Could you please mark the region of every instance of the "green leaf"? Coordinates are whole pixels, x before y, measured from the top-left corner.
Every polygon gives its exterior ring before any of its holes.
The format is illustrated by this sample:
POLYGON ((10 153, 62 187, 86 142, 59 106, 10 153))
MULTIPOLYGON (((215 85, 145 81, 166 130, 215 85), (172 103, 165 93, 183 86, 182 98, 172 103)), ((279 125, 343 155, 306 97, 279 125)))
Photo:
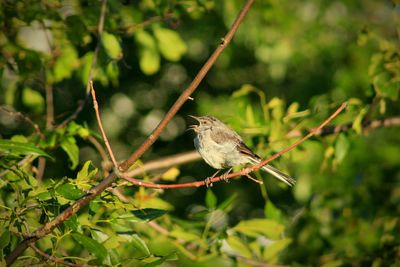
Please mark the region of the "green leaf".
POLYGON ((78 233, 72 233, 71 236, 81 245, 85 248, 92 254, 96 256, 102 263, 104 260, 108 255, 107 249, 101 244, 97 241, 91 238, 90 238, 78 233))
POLYGON ((229 236, 226 240, 227 243, 229 247, 224 249, 228 254, 241 256, 247 258, 251 258, 252 256, 251 252, 249 248, 239 237, 235 236, 229 236))
POLYGON ((1 235, 0 238, 0 250, 4 248, 9 245, 11 234, 10 236, 10 231, 6 229, 1 235))
POLYGON ((84 163, 84 165, 80 171, 78 172, 76 180, 77 180, 77 183, 87 183, 93 177, 95 176, 98 171, 97 167, 90 171, 89 170, 89 169, 91 165, 91 161, 89 160, 84 163))
POLYGON ((161 179, 167 181, 175 181, 178 176, 179 176, 180 172, 180 170, 178 168, 174 167, 172 167, 162 174, 161 179))
POLYGON ((170 29, 164 28, 159 27, 154 29, 154 33, 156 38, 158 42, 158 46, 159 50, 165 59, 176 62, 180 60, 182 56, 187 52, 187 46, 178 33, 170 29))
POLYGON ((146 244, 137 234, 134 234, 130 237, 132 238, 130 244, 134 246, 135 248, 141 252, 146 256, 150 256, 150 251, 146 244))
POLYGON ((361 134, 362 132, 362 124, 364 117, 367 113, 367 108, 362 108, 359 113, 355 119, 354 120, 352 124, 352 128, 354 129, 357 134, 361 134))
POLYGON ((8 140, 0 140, 0 152, 2 153, 13 155, 18 155, 16 156, 23 155, 44 156, 50 158, 52 157, 46 153, 32 144, 30 143, 26 143, 16 142, 8 140))
POLYGON ((263 255, 263 259, 266 261, 270 262, 276 260, 278 257, 280 252, 287 248, 292 241, 290 238, 285 238, 274 242, 270 245, 265 248, 263 255))
POLYGON ((378 95, 380 95, 384 97, 387 97, 394 101, 396 101, 397 100, 400 89, 400 83, 391 78, 389 73, 383 72, 374 77, 373 80, 374 87, 378 95))
POLYGON ((254 219, 250 220, 242 221, 232 229, 243 234, 254 237, 257 237, 261 235, 264 235, 269 238, 275 240, 279 239, 283 233, 284 229, 283 225, 278 223, 275 221, 267 219, 254 219))
POLYGON ((64 184, 56 188, 56 192, 65 198, 69 200, 76 200, 86 194, 75 186, 71 184, 64 184))
POLYGON ((207 190, 205 200, 206 205, 208 208, 213 209, 215 208, 217 203, 217 199, 215 195, 212 191, 213 190, 207 190))
POLYGON ((71 162, 71 166, 70 167, 71 169, 75 169, 77 167, 79 160, 79 149, 77 145, 76 146, 76 141, 74 137, 68 136, 61 141, 61 145, 62 149, 66 152, 71 162))
POLYGON ((23 89, 22 97, 22 101, 24 104, 25 105, 33 110, 38 113, 42 112, 44 109, 45 100, 44 99, 42 95, 38 92, 28 87, 27 87, 23 89))
POLYGON ((234 193, 227 199, 222 202, 218 207, 218 209, 222 210, 226 212, 229 212, 234 207, 238 194, 236 193, 234 193))
POLYGON ((338 137, 336 141, 335 148, 335 159, 336 159, 338 163, 342 162, 348 152, 350 147, 350 143, 347 136, 345 134, 341 133, 338 137))
POLYGON ((279 209, 275 207, 271 201, 267 201, 266 205, 265 206, 265 214, 268 219, 277 220, 278 220, 282 217, 282 213, 279 209))
POLYGON ((116 36, 107 32, 103 32, 101 40, 102 40, 102 44, 106 52, 110 58, 114 59, 118 59, 122 58, 122 50, 119 42, 116 36))
POLYGON ((148 33, 144 31, 138 31, 135 35, 135 40, 139 47, 139 62, 140 68, 144 74, 149 75, 156 73, 160 67, 160 56, 158 51, 156 45, 155 39, 148 33))
POLYGON ((155 209, 149 208, 145 208, 147 209, 143 209, 131 211, 131 213, 141 220, 152 220, 161 216, 165 214, 167 212, 164 210, 155 209))
POLYGON ((170 232, 170 235, 178 239, 179 239, 183 240, 187 242, 191 242, 199 240, 201 240, 201 237, 194 233, 188 232, 189 231, 178 230, 174 230, 170 232))
POLYGON ((67 45, 63 45, 61 51, 61 56, 57 58, 57 61, 56 61, 53 69, 54 73, 53 78, 51 82, 58 82, 66 78, 70 78, 73 72, 79 65, 78 55, 77 52, 73 46, 67 45))

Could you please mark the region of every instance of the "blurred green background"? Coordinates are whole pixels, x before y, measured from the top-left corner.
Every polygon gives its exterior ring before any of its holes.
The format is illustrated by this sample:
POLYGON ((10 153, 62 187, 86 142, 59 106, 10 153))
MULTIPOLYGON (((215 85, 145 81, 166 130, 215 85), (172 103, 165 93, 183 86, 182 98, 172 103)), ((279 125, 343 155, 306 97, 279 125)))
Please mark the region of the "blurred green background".
MULTIPOLYGON (((91 264, 117 266, 155 265, 170 266, 263 266, 268 263, 295 266, 396 266, 400 264, 400 154, 399 103, 400 75, 399 24, 400 6, 398 1, 321 1, 255 1, 236 35, 193 95, 194 100, 186 102, 157 141, 143 156, 138 164, 188 151, 193 150, 193 134, 184 130, 192 122, 188 115, 214 115, 237 130, 256 153, 265 158, 289 145, 325 120, 342 103, 348 100, 348 108, 331 124, 349 126, 344 132, 314 137, 271 163, 297 179, 296 187, 288 188, 263 172, 253 175, 265 182, 261 186, 245 178, 215 184, 210 188, 189 188, 163 191, 139 188, 125 184, 117 186, 119 192, 107 191, 48 236, 38 242, 37 246, 48 254, 91 264), (387 124, 372 128, 369 123, 386 120, 387 124)), ((104 163, 91 138, 101 141, 90 98, 79 116, 65 125, 59 126, 85 99, 85 91, 94 56, 97 60, 92 75, 104 126, 117 160, 124 161, 145 140, 222 40, 245 1, 107 0, 101 40, 97 31, 103 1, 52 0, 6 1, 0 2, 0 77, 0 166, 1 256, 9 254, 21 240, 20 232, 32 231, 53 218, 104 177, 104 163), (26 120, 27 116, 41 128, 41 134, 26 120), (54 120, 49 122, 49 103, 54 109, 54 120), (19 168, 14 166, 28 157, 19 168), (54 100, 49 102, 49 90, 54 100)), ((215 171, 204 162, 197 161, 148 172, 136 178, 163 183, 203 180, 215 171)), ((42 258, 29 249, 16 263, 20 265, 42 262, 42 258)))

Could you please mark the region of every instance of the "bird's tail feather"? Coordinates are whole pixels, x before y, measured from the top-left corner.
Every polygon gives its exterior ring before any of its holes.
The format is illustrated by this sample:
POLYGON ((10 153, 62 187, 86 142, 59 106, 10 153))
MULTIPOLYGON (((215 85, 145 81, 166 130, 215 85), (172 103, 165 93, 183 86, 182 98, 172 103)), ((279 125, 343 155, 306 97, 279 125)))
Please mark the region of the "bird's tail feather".
MULTIPOLYGON (((290 186, 293 186, 296 182, 296 180, 284 173, 274 167, 270 165, 264 165, 264 166, 260 168, 269 173, 279 180, 285 183, 290 186)), ((260 161, 260 160, 253 158, 249 158, 255 163, 259 163, 260 161)))

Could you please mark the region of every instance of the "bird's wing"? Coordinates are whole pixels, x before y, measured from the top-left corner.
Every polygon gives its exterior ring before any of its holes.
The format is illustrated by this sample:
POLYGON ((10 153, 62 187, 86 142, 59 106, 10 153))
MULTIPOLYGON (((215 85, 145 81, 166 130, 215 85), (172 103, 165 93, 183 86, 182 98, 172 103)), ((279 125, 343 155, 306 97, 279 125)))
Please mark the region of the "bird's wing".
POLYGON ((215 128, 211 133, 211 139, 216 143, 221 145, 222 144, 229 141, 229 142, 233 142, 237 144, 241 142, 243 142, 242 141, 239 135, 232 130, 228 131, 224 129, 225 128, 219 129, 215 128))
POLYGON ((240 153, 241 153, 254 158, 256 159, 260 159, 260 157, 253 152, 242 140, 238 145, 237 147, 240 153))

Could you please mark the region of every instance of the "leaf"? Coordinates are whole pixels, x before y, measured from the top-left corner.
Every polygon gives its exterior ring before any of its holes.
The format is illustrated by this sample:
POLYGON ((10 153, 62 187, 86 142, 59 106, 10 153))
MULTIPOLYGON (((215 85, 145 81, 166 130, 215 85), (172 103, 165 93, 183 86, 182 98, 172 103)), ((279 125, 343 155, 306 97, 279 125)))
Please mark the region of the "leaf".
POLYGON ((229 212, 234 206, 235 202, 237 198, 237 193, 234 193, 227 199, 222 202, 218 207, 218 209, 220 209, 226 212, 229 212))
POLYGON ((201 237, 194 233, 188 232, 189 231, 178 230, 174 230, 169 233, 172 237, 183 240, 187 242, 192 242, 194 241, 201 240, 201 237))
POLYGON ((11 234, 10 236, 10 231, 6 229, 1 235, 0 238, 0 250, 4 248, 9 245, 11 234))
POLYGON ((87 249, 90 253, 94 255, 102 262, 104 261, 104 260, 108 255, 107 249, 101 244, 97 241, 91 238, 90 238, 78 233, 72 233, 71 236, 81 245, 87 249))
POLYGON ((260 235, 264 235, 269 238, 275 240, 279 239, 283 233, 284 229, 284 226, 272 220, 266 219, 254 219, 250 220, 242 221, 232 229, 243 234, 254 237, 258 237, 260 235))
POLYGON ((162 174, 161 178, 164 180, 169 181, 175 181, 178 176, 179 176, 180 172, 181 171, 177 168, 176 167, 172 167, 162 174))
POLYGON ((250 250, 243 242, 239 237, 235 236, 229 236, 226 240, 226 245, 221 248, 225 252, 231 255, 237 256, 241 256, 247 258, 251 258, 252 255, 250 250))
POLYGON ((64 184, 56 188, 56 192, 65 198, 69 200, 76 200, 82 197, 82 196, 86 194, 75 186, 71 184, 64 184))
POLYGON ((61 53, 60 57, 58 57, 53 69, 54 73, 52 78, 53 78, 51 82, 55 83, 60 81, 66 78, 70 78, 73 72, 79 65, 78 55, 77 52, 73 46, 68 45, 64 45, 63 47, 62 45, 61 53))
POLYGON ((146 244, 137 234, 133 234, 131 237, 131 241, 130 244, 134 246, 134 247, 145 255, 148 256, 150 256, 150 251, 146 244))
POLYGON ((141 220, 148 220, 146 221, 152 220, 161 216, 165 214, 167 212, 164 210, 155 209, 149 208, 145 208, 147 209, 143 209, 131 211, 131 213, 141 220))
POLYGON ((38 92, 30 88, 26 87, 27 88, 24 88, 22 95, 22 101, 25 105, 33 110, 38 113, 43 111, 44 109, 44 105, 45 101, 42 95, 38 92))
POLYGON ((279 253, 289 246, 288 245, 293 241, 289 238, 285 238, 274 242, 270 245, 265 248, 263 255, 263 259, 267 261, 272 261, 276 259, 277 259, 279 253))
POLYGON ((26 143, 16 142, 8 140, 0 140, 0 152, 2 153, 13 155, 27 155, 40 156, 44 156, 50 158, 51 158, 51 156, 47 154, 47 153, 30 143, 26 143))
POLYGON ((79 160, 79 149, 77 145, 76 146, 76 141, 74 137, 68 136, 61 141, 61 145, 62 149, 66 152, 71 162, 71 166, 70 167, 71 169, 75 169, 77 167, 79 160))
POLYGON ((217 199, 215 195, 212 191, 213 190, 207 190, 205 200, 206 205, 208 208, 213 209, 215 208, 217 203, 217 199))
POLYGON ((348 152, 350 147, 350 143, 347 136, 345 134, 341 133, 338 137, 336 141, 335 148, 335 159, 336 159, 338 163, 342 162, 348 152))
POLYGON ((149 75, 156 73, 160 67, 160 56, 158 51, 156 45, 155 39, 148 33, 144 31, 138 31, 135 35, 135 40, 139 47, 139 62, 140 68, 144 74, 149 75))
POLYGON ((122 50, 119 42, 116 36, 107 32, 103 32, 101 40, 104 48, 109 57, 113 59, 118 59, 122 58, 122 50))
POLYGON ((278 219, 282 218, 282 212, 277 208, 276 207, 271 201, 267 201, 267 202, 265 206, 265 214, 268 219, 276 220, 280 220, 278 219))
POLYGON ((362 133, 362 122, 364 118, 364 117, 367 113, 367 108, 363 108, 359 113, 356 118, 355 118, 353 122, 352 127, 358 135, 362 133))
POLYGON ((80 171, 78 172, 76 180, 78 184, 83 183, 87 183, 98 171, 98 169, 96 168, 92 169, 94 170, 89 171, 89 167, 91 166, 91 161, 89 160, 84 163, 84 165, 80 171))
POLYGON ((159 50, 165 59, 176 62, 180 60, 183 55, 187 52, 187 47, 185 43, 177 32, 170 29, 164 28, 159 27, 154 29, 154 33, 156 38, 158 42, 158 46, 159 50))

